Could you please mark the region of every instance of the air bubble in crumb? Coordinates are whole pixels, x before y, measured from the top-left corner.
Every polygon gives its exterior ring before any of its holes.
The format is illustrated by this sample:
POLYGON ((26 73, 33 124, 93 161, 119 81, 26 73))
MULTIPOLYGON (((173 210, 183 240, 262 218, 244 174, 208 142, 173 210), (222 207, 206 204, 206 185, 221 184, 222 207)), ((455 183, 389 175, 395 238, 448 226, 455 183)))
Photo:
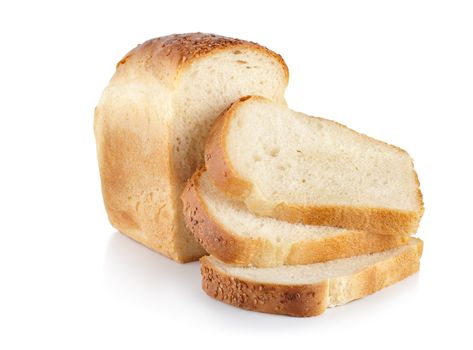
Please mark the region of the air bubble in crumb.
POLYGON ((266 150, 267 154, 271 156, 272 157, 277 157, 280 151, 279 148, 275 147, 273 148, 269 148, 271 149, 266 150))

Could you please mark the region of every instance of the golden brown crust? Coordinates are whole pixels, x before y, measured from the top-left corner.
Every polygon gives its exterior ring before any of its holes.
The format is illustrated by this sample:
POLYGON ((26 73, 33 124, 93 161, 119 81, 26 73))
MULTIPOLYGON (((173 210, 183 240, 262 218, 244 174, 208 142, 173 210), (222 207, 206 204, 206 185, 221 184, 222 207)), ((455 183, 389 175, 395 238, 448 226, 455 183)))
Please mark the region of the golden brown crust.
POLYGON ((345 304, 352 301, 374 293, 382 289, 400 281, 415 273, 419 270, 423 243, 420 239, 414 239, 416 244, 411 244, 409 248, 402 253, 389 259, 383 260, 362 270, 355 274, 330 280, 330 289, 329 294, 330 296, 329 307, 345 304))
POLYGON ((185 218, 187 226, 202 246, 211 254, 226 263, 243 266, 268 267, 286 265, 306 264, 329 261, 330 260, 384 251, 403 245, 408 242, 408 237, 399 235, 392 236, 371 234, 360 231, 349 231, 344 234, 317 240, 296 242, 292 245, 289 251, 284 252, 281 246, 266 239, 245 237, 235 234, 218 222, 209 211, 200 193, 199 181, 204 169, 200 167, 188 182, 182 196, 185 218))
POLYGON ((233 103, 221 113, 214 123, 207 138, 205 149, 205 165, 210 177, 217 187, 226 194, 238 199, 244 199, 249 193, 252 187, 251 183, 238 176, 236 171, 232 166, 227 157, 228 154, 225 142, 225 138, 230 120, 229 115, 233 115, 234 111, 238 107, 240 103, 254 97, 246 96, 233 103))
POLYGON ((167 87, 172 87, 179 73, 194 60, 223 49, 234 48, 236 51, 247 48, 254 50, 260 51, 275 58, 280 64, 283 69, 286 81, 290 78, 287 66, 282 57, 274 52, 256 43, 252 42, 213 34, 201 33, 188 33, 186 34, 176 34, 157 38, 149 40, 138 46, 125 55, 117 64, 117 73, 122 70, 126 70, 129 65, 133 70, 137 67, 157 76, 167 87))
POLYGON ((319 315, 324 312, 326 308, 345 304, 373 293, 402 280, 418 271, 422 252, 423 241, 416 239, 416 244, 411 245, 405 250, 399 254, 371 265, 351 275, 338 277, 310 285, 296 285, 276 284, 260 282, 237 277, 227 273, 218 267, 213 265, 208 257, 201 258, 202 289, 211 297, 237 307, 254 311, 302 317, 319 315))
POLYGON ((409 236, 399 235, 382 235, 359 231, 354 230, 341 235, 326 238, 322 240, 317 240, 295 244, 291 248, 290 252, 286 259, 282 265, 290 265, 309 264, 329 261, 332 260, 380 252, 392 249, 408 243, 409 236))
POLYGON ((205 256, 201 260, 202 289, 210 296, 216 299, 237 307, 253 311, 301 317, 314 316, 323 313, 327 307, 328 287, 327 281, 312 285, 300 285, 296 286, 261 283, 245 280, 228 275, 212 265, 205 256))
MULTIPOLYGON (((218 117, 208 137, 205 150, 205 164, 210 177, 215 185, 228 196, 245 202, 250 210, 257 214, 268 216, 293 223, 300 223, 341 227, 369 232, 382 235, 408 235, 416 232, 424 210, 420 188, 418 188, 419 211, 415 212, 392 209, 344 206, 299 206, 285 203, 281 203, 268 212, 268 204, 255 198, 248 202, 244 201, 250 196, 252 189, 252 183, 240 176, 229 159, 225 139, 231 121, 240 105, 251 99, 265 99, 257 96, 247 96, 235 102, 218 117)), ((396 147, 401 153, 405 151, 396 147)), ((418 183, 417 174, 413 171, 418 183)))
MULTIPOLYGON (((421 217, 416 213, 392 209, 339 206, 303 206, 289 205, 284 202, 275 207, 270 215, 281 220, 296 223, 300 222, 307 224, 343 227, 370 232, 382 235, 408 235, 416 232, 421 217)), ((251 210, 258 211, 257 207, 251 210)))
MULTIPOLYGON (((165 200, 156 200, 160 194, 157 190, 166 193, 171 192, 170 175, 170 167, 166 150, 168 142, 168 138, 163 129, 156 129, 150 141, 153 145, 153 149, 148 145, 144 144, 138 132, 132 133, 127 130, 139 130, 146 124, 141 121, 145 114, 142 106, 135 103, 130 103, 125 96, 118 100, 105 95, 96 109, 94 126, 104 202, 110 222, 118 230, 146 246, 178 261, 186 260, 191 258, 174 249, 173 236, 175 209, 173 205, 165 200), (162 174, 159 178, 154 176, 154 171, 162 174), (125 118, 131 114, 136 118, 125 118), (125 163, 123 159, 134 159, 125 163), (142 165, 137 168, 136 164, 142 165)), ((198 260, 199 255, 190 257, 198 260)))

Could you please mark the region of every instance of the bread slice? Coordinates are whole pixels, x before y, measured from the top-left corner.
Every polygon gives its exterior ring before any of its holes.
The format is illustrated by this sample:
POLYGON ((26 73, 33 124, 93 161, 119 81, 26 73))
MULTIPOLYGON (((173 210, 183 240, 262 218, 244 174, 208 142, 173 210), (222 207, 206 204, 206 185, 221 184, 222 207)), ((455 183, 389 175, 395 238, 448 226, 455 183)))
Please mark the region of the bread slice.
POLYGON ((261 97, 245 97, 236 102, 217 119, 207 141, 205 155, 207 171, 215 185, 227 195, 245 202, 246 206, 254 213, 292 222, 348 228, 383 234, 411 234, 416 232, 423 210, 422 198, 412 160, 405 151, 358 133, 333 121, 309 116, 295 112, 282 105, 261 97))
POLYGON ((148 41, 135 48, 118 63, 116 72, 104 92, 95 112, 95 133, 104 201, 111 224, 120 231, 147 246, 179 262, 191 261, 204 254, 204 250, 185 227, 180 198, 185 182, 203 161, 203 152, 205 139, 212 124, 217 117, 230 103, 247 94, 258 94, 283 103, 288 77, 287 67, 279 55, 255 43, 210 34, 194 33, 167 36, 148 41))
POLYGON ((410 238, 402 235, 382 235, 372 234, 357 230, 299 224, 294 224, 272 218, 257 216, 248 211, 243 203, 228 198, 213 185, 204 169, 199 169, 188 182, 182 196, 185 220, 189 229, 207 251, 225 263, 244 266, 267 267, 286 265, 306 264, 319 262, 388 250, 407 243, 410 238))
POLYGON ((209 296, 234 306, 253 311, 302 317, 319 315, 324 312, 326 308, 341 305, 370 294, 395 283, 417 272, 419 267, 423 244, 421 240, 412 238, 407 245, 384 252, 330 261, 325 263, 267 268, 239 267, 228 265, 211 256, 201 258, 202 287, 209 296))

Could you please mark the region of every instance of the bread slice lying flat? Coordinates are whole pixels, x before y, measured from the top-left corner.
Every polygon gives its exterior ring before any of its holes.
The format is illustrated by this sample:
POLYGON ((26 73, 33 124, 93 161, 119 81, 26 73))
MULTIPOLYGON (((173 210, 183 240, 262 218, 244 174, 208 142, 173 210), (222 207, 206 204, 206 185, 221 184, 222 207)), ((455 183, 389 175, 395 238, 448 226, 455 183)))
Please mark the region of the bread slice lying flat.
POLYGON ((384 252, 314 264, 268 268, 240 267, 228 265, 211 256, 201 257, 202 287, 209 296, 234 306, 254 311, 295 316, 314 316, 323 313, 326 308, 341 305, 370 294, 395 283, 417 272, 419 265, 423 244, 421 240, 412 238, 407 245, 384 252))
POLYGON ((242 201, 254 213, 288 221, 356 229, 383 234, 410 234, 416 232, 423 210, 422 198, 412 160, 405 151, 361 134, 333 121, 309 116, 292 111, 285 106, 260 97, 245 97, 236 102, 220 115, 210 132, 205 151, 205 164, 210 177, 216 186, 227 195, 242 201))
POLYGON ((380 235, 367 233, 363 231, 330 227, 299 224, 294 224, 272 218, 257 216, 248 211, 243 203, 228 198, 213 185, 204 169, 199 169, 189 181, 182 195, 185 219, 188 227, 197 239, 209 253, 226 263, 245 266, 266 267, 285 265, 306 264, 383 251, 408 243, 409 237, 400 235, 380 235))

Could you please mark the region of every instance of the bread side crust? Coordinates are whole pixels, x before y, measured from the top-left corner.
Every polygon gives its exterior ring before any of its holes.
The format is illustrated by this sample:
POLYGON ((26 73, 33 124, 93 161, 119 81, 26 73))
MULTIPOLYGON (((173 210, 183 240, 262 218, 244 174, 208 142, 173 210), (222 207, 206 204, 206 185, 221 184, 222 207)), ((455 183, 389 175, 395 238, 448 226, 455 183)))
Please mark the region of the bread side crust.
POLYGON ((199 180, 205 169, 200 167, 188 182, 182 196, 185 218, 187 226, 197 239, 200 244, 210 253, 225 263, 242 266, 269 267, 288 265, 308 264, 384 251, 406 244, 410 238, 400 235, 392 236, 371 234, 361 231, 354 230, 332 237, 321 239, 296 242, 287 250, 267 239, 246 237, 234 233, 228 228, 221 224, 209 211, 200 193, 199 180))
POLYGON ((146 117, 145 112, 141 106, 148 103, 143 94, 136 96, 130 94, 127 89, 120 88, 120 93, 109 87, 105 91, 95 111, 94 129, 96 140, 98 160, 100 172, 102 192, 105 206, 110 223, 121 232, 150 248, 178 261, 185 258, 175 251, 173 243, 176 210, 173 203, 168 203, 166 198, 155 191, 156 188, 167 194, 171 193, 169 149, 166 145, 168 140, 165 129, 151 129, 148 133, 153 146, 146 145, 142 142, 139 131, 143 130, 142 122, 146 117), (159 179, 152 176, 151 168, 162 175, 159 179), (134 118, 125 118, 132 114, 134 118), (127 162, 123 160, 133 160, 127 162))
MULTIPOLYGON (((299 223, 340 227, 364 231, 384 235, 408 235, 416 232, 424 210, 422 196, 416 171, 414 173, 418 186, 417 194, 419 206, 419 212, 392 209, 348 206, 304 206, 287 203, 280 203, 276 204, 268 202, 254 191, 252 183, 239 174, 232 164, 229 158, 225 140, 231 121, 240 105, 251 99, 267 100, 258 96, 246 96, 235 102, 218 117, 208 137, 205 150, 205 164, 212 182, 225 194, 235 199, 245 202, 248 209, 256 214, 275 218, 293 223, 299 223)), ((393 146, 401 152, 406 152, 398 147, 393 146)))
POLYGON ((339 277, 310 285, 292 285, 264 283, 236 277, 229 274, 211 263, 207 256, 201 258, 202 289, 211 297, 237 307, 253 311, 301 317, 315 316, 324 312, 327 307, 339 306, 373 293, 402 280, 418 271, 423 244, 421 240, 417 240, 417 244, 411 246, 403 252, 386 260, 381 261, 362 270, 352 275, 339 277))

